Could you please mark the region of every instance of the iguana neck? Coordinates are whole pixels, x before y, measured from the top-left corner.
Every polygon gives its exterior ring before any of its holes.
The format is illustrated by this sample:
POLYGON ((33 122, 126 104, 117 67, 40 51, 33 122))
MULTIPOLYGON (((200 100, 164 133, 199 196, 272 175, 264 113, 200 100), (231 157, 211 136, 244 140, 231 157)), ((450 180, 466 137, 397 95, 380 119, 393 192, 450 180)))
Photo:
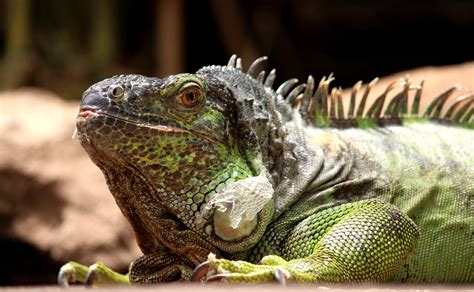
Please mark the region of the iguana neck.
POLYGON ((274 218, 278 217, 294 204, 309 189, 313 189, 319 186, 331 185, 332 182, 343 179, 346 167, 345 153, 333 159, 326 157, 327 153, 312 142, 307 132, 307 125, 303 120, 298 110, 294 109, 276 92, 269 88, 262 86, 254 79, 233 68, 214 66, 202 68, 197 74, 205 76, 209 83, 216 79, 225 83, 232 95, 234 100, 235 113, 238 132, 236 142, 241 152, 256 173, 267 172, 272 181, 274 191, 275 209, 274 218), (254 166, 253 161, 261 161, 260 169, 254 166))
POLYGON ((323 161, 317 174, 313 177, 305 191, 308 193, 317 193, 328 189, 338 184, 344 183, 351 179, 355 178, 355 171, 356 157, 347 142, 341 139, 334 129, 321 129, 309 127, 305 129, 305 132, 309 147, 315 150, 317 157, 316 159, 323 161))
POLYGON ((343 141, 339 139, 337 135, 333 134, 330 129, 319 129, 308 127, 304 127, 298 114, 297 113, 292 121, 286 123, 285 127, 289 129, 289 135, 291 140, 298 141, 292 152, 295 158, 295 163, 290 167, 285 170, 280 168, 280 178, 276 190, 276 194, 277 216, 281 215, 286 210, 298 201, 302 200, 305 196, 317 194, 334 186, 348 181, 353 176, 354 168, 354 158, 348 145, 343 141))

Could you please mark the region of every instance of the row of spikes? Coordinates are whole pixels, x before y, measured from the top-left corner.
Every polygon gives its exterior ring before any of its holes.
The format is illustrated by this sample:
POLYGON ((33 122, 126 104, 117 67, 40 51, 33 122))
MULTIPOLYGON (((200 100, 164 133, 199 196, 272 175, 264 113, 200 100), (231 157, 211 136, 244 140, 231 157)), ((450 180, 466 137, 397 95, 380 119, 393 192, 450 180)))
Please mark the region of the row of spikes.
MULTIPOLYGON (((424 81, 414 85, 407 77, 394 81, 388 85, 382 94, 376 98, 370 106, 366 105, 369 93, 378 80, 378 77, 371 81, 365 88, 356 110, 357 96, 362 87, 362 81, 357 82, 352 88, 349 107, 347 115, 345 115, 341 88, 333 88, 329 94, 329 85, 334 79, 332 74, 328 77, 324 76, 315 91, 315 79, 310 74, 306 83, 298 84, 298 80, 294 78, 284 82, 277 88, 276 93, 281 96, 296 109, 298 109, 306 121, 314 123, 318 117, 329 118, 334 125, 356 126, 354 118, 365 118, 374 120, 382 124, 401 123, 402 117, 408 114, 408 95, 410 90, 415 90, 410 116, 420 117, 420 111, 419 107, 424 81), (392 97, 383 111, 388 94, 400 84, 403 89, 392 97), (365 106, 369 107, 367 111, 365 106)), ((455 85, 440 94, 427 105, 421 117, 442 122, 465 124, 473 122, 474 114, 474 94, 472 93, 458 97, 446 111, 442 111, 444 106, 453 93, 461 88, 455 85)), ((272 88, 276 77, 276 71, 274 68, 265 78, 266 72, 262 70, 256 75, 257 69, 268 58, 264 56, 255 60, 250 66, 246 73, 267 88, 272 88)), ((233 54, 226 66, 242 71, 242 60, 233 54)))

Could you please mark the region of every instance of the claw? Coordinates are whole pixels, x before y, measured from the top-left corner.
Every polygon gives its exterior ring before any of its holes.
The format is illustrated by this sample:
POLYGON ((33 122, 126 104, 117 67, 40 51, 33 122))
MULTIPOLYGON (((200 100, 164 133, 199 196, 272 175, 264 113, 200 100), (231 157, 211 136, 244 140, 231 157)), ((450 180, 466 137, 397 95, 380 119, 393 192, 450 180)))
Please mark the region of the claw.
POLYGON ((227 280, 228 276, 229 275, 223 274, 218 274, 220 275, 216 275, 208 277, 205 281, 205 283, 209 283, 224 282, 227 280))
POLYGON ((200 282, 201 280, 201 279, 205 278, 209 270, 210 266, 210 265, 209 261, 205 261, 197 266, 194 270, 191 276, 191 281, 194 282, 200 282))
POLYGON ((289 277, 288 273, 280 268, 278 266, 275 270, 274 275, 275 279, 284 287, 286 287, 287 282, 288 284, 289 277))
POLYGON ((71 284, 73 283, 80 282, 82 278, 82 273, 81 266, 76 263, 72 262, 70 262, 61 267, 59 271, 58 276, 58 283, 60 286, 67 287, 71 284))
POLYGON ((96 279, 96 274, 94 269, 89 269, 87 275, 86 274, 85 286, 87 287, 91 287, 93 286, 96 279))
POLYGON ((71 275, 71 274, 66 271, 62 269, 61 269, 58 275, 57 281, 59 286, 68 287, 71 282, 72 282, 71 275))

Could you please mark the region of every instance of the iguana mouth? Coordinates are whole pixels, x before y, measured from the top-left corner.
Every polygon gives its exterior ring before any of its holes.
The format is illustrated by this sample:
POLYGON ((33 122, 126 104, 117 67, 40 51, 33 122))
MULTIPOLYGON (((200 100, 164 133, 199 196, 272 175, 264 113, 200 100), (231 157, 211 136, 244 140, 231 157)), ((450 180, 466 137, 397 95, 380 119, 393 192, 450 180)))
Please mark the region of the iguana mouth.
POLYGON ((181 128, 168 126, 164 125, 148 125, 135 121, 129 119, 125 119, 115 115, 104 112, 99 109, 91 107, 81 107, 77 117, 85 119, 85 120, 103 115, 103 116, 107 116, 115 119, 123 121, 123 122, 133 124, 140 127, 144 127, 157 130, 161 132, 182 133, 194 135, 206 140, 213 144, 218 142, 213 138, 211 136, 181 128))
POLYGON ((80 108, 78 115, 78 117, 85 118, 89 118, 100 115, 98 114, 99 110, 93 109, 94 108, 85 107, 84 108, 80 108))

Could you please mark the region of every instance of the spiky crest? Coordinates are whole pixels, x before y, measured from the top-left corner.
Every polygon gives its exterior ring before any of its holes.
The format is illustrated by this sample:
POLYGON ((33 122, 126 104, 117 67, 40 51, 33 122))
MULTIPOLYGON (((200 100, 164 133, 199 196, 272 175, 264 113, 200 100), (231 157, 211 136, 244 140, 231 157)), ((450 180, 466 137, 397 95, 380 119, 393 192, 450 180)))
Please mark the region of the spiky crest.
MULTIPOLYGON (((352 88, 350 99, 349 108, 346 115, 344 108, 341 88, 333 88, 329 91, 330 83, 335 79, 331 73, 328 77, 324 76, 315 90, 315 79, 310 75, 305 83, 299 83, 297 79, 293 78, 282 83, 275 92, 288 102, 293 108, 298 110, 307 123, 320 127, 334 127, 338 128, 357 127, 363 127, 369 125, 388 126, 386 125, 402 124, 405 118, 422 118, 446 124, 456 124, 470 128, 474 127, 474 93, 459 96, 445 111, 445 105, 449 99, 456 98, 453 93, 460 90, 461 86, 455 85, 441 93, 426 105, 424 109, 420 109, 420 104, 424 81, 417 83, 407 77, 394 81, 388 85, 381 95, 376 98, 371 104, 367 105, 367 100, 372 89, 377 82, 378 78, 373 79, 365 88, 357 105, 357 98, 358 94, 363 86, 362 81, 358 81, 352 88), (415 90, 410 113, 408 112, 409 104, 409 92, 415 90), (396 89, 402 87, 399 91, 391 97, 387 94, 396 89)), ((257 68, 268 59, 264 56, 256 59, 250 66, 246 73, 267 89, 273 89, 276 74, 274 69, 265 77, 266 71, 257 72, 257 68)), ((226 66, 242 71, 242 60, 233 54, 226 66)))

